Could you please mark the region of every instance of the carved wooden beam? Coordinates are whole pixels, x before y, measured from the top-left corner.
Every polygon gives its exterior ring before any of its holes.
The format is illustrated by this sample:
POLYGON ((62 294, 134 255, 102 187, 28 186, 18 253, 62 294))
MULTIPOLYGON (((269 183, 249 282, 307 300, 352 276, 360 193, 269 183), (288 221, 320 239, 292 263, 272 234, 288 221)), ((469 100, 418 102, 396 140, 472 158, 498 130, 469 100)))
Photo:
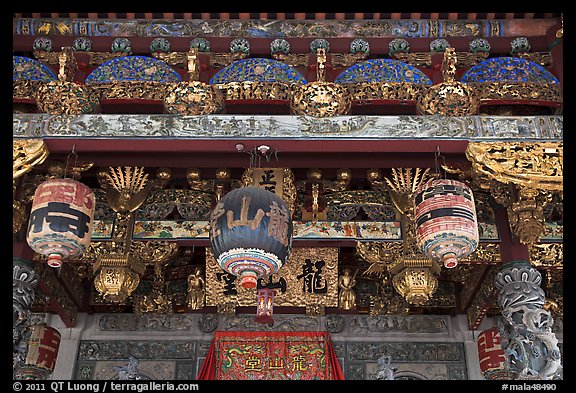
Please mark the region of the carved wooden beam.
POLYGON ((78 307, 71 296, 69 294, 62 280, 59 278, 55 269, 50 267, 44 263, 36 263, 35 268, 39 277, 39 288, 42 294, 48 297, 51 308, 57 312, 66 327, 76 327, 78 307))

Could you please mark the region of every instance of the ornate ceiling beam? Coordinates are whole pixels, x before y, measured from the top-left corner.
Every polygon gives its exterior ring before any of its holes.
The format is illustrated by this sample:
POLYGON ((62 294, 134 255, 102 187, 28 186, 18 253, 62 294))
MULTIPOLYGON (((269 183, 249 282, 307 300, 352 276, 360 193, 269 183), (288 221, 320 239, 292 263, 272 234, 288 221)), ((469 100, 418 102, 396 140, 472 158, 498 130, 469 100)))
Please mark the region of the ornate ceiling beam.
POLYGON ((539 241, 544 231, 544 220, 543 206, 556 192, 562 199, 563 193, 563 142, 547 142, 471 142, 466 149, 466 157, 472 164, 471 176, 481 188, 490 189, 498 202, 507 208, 508 218, 511 229, 522 244, 531 245, 539 241), (507 188, 508 192, 504 194, 500 191, 507 188))

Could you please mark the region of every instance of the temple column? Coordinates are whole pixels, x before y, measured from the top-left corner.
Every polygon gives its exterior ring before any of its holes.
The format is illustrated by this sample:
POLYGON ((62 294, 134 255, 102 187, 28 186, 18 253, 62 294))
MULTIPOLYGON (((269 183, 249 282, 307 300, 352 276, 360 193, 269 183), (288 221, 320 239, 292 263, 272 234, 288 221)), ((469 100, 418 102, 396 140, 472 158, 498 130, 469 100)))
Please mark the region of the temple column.
POLYGON ((545 294, 540 286, 542 279, 540 272, 533 267, 526 261, 513 261, 503 265, 495 277, 495 285, 499 292, 498 297, 498 304, 502 310, 503 320, 499 322, 499 327, 502 347, 506 357, 506 368, 512 374, 514 379, 527 380, 538 379, 543 380, 562 379, 561 373, 562 369, 560 351, 558 347, 558 340, 552 331, 553 319, 550 312, 544 309, 545 303, 545 294))
POLYGON ((24 363, 28 349, 28 338, 30 335, 29 326, 30 328, 30 308, 35 299, 34 289, 38 284, 38 276, 33 268, 33 262, 19 257, 13 257, 13 370, 14 374, 24 363))

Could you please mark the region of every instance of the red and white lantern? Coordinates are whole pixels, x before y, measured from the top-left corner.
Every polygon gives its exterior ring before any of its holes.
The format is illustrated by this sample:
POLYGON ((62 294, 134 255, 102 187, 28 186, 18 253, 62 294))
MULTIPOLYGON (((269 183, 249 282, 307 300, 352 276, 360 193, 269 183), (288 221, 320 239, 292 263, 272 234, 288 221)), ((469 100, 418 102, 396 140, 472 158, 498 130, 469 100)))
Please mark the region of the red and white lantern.
POLYGON ((482 375, 488 380, 496 380, 511 379, 510 373, 506 371, 505 365, 506 357, 503 349, 501 345, 500 334, 498 327, 494 327, 483 331, 479 336, 477 342, 479 358, 479 363, 482 375))
POLYGON ((37 253, 48 256, 48 265, 55 267, 61 266, 63 259, 81 255, 90 244, 94 220, 95 196, 91 189, 82 183, 71 179, 51 179, 40 184, 36 190, 30 214, 30 219, 27 234, 28 245, 37 253))
POLYGON ((28 343, 27 353, 24 364, 17 370, 17 377, 21 379, 32 379, 37 380, 46 379, 53 371, 55 366, 61 339, 61 335, 58 330, 43 323, 30 326, 31 333, 28 343))
POLYGON ((458 263, 458 259, 468 256, 478 247, 479 237, 475 204, 472 191, 467 185, 459 181, 447 179, 436 179, 425 183, 415 195, 415 213, 417 245, 424 254, 430 258, 442 262, 446 268, 454 268, 458 263))

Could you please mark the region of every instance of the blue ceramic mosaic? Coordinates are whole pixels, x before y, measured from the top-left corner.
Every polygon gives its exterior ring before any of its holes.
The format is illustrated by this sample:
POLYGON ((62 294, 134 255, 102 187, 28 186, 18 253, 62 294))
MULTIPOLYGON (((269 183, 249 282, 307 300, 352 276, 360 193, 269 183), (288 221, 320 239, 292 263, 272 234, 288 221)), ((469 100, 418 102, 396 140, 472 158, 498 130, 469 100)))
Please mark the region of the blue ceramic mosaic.
POLYGON ((413 66, 398 60, 386 59, 372 59, 355 64, 340 74, 335 80, 336 83, 351 83, 374 82, 406 82, 418 84, 427 84, 431 85, 432 81, 421 71, 413 66))
POLYGON ((85 81, 87 84, 94 83, 103 83, 117 81, 145 81, 156 82, 177 83, 182 81, 181 76, 165 62, 151 57, 141 56, 125 56, 105 62, 88 75, 85 81))
POLYGON ((210 81, 211 84, 220 84, 232 82, 252 81, 253 82, 269 82, 300 83, 305 84, 307 83, 302 74, 292 67, 282 62, 276 60, 265 58, 250 58, 237 61, 223 68, 212 77, 210 81))
POLYGON ((57 78, 53 71, 48 68, 48 67, 37 60, 20 56, 13 56, 13 81, 18 80, 30 80, 48 82, 57 80, 57 78))
POLYGON ((485 60, 472 67, 462 76, 461 80, 463 83, 484 82, 500 82, 517 83, 521 82, 542 83, 549 83, 558 84, 559 82, 553 74, 540 65, 525 59, 514 57, 497 57, 485 60))

